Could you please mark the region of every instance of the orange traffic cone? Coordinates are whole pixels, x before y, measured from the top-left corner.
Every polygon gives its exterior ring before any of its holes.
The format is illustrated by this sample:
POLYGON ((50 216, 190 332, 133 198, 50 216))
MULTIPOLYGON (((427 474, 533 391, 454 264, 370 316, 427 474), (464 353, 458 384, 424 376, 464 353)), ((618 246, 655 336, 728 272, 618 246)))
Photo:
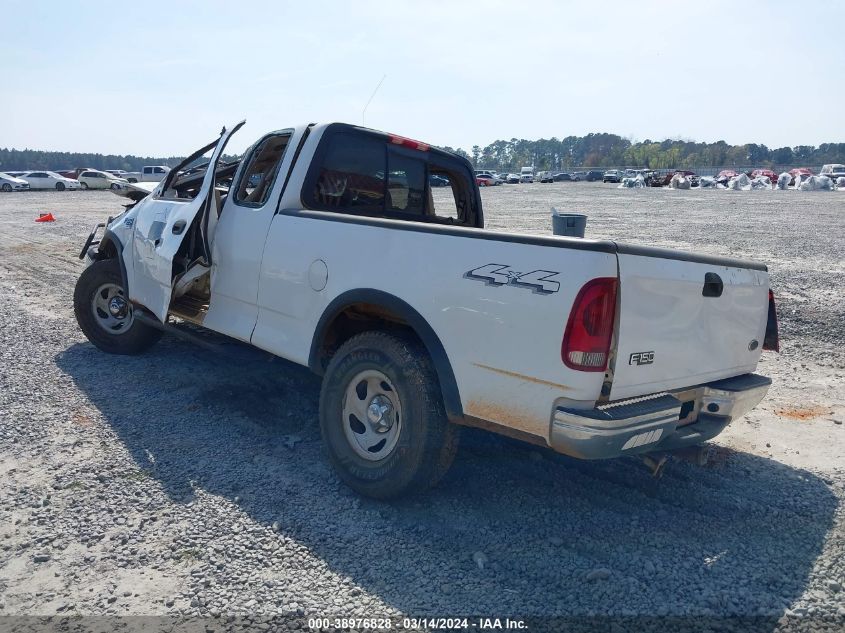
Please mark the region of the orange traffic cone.
POLYGON ((56 221, 52 213, 48 213, 46 214, 40 214, 40 216, 34 221, 37 222, 52 222, 56 221))

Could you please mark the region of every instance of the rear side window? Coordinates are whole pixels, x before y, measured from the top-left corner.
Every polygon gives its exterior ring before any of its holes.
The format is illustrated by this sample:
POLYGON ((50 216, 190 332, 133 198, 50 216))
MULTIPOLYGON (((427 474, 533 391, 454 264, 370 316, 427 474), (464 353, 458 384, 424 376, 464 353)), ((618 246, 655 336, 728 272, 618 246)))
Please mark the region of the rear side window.
POLYGON ((472 174, 459 159, 431 151, 410 148, 384 135, 344 128, 329 128, 324 134, 305 181, 302 197, 306 207, 313 209, 371 216, 473 226, 477 216, 472 174), (432 190, 431 182, 435 182, 436 196, 432 190))
POLYGON ((327 210, 344 210, 376 213, 384 211, 385 195, 385 173, 387 168, 385 144, 375 138, 344 133, 337 133, 331 138, 324 154, 319 162, 319 172, 312 187, 311 201, 315 208, 327 210))

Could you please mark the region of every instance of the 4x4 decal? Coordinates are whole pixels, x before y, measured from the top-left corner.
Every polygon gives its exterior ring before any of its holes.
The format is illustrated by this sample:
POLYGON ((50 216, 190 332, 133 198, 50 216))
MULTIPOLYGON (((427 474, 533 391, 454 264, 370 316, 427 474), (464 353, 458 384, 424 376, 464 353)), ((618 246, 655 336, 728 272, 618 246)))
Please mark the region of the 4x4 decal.
POLYGON ((464 278, 482 281, 487 285, 498 286, 508 285, 532 289, 533 292, 541 294, 549 294, 559 291, 560 282, 551 279, 559 274, 558 272, 543 270, 536 270, 529 272, 519 272, 506 265, 492 263, 467 271, 463 276, 464 278))

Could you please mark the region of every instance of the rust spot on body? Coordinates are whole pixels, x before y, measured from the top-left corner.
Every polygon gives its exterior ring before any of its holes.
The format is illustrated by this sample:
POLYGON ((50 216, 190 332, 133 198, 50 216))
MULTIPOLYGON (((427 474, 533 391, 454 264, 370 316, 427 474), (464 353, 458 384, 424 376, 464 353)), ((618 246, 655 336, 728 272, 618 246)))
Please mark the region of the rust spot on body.
POLYGON ((465 411, 468 415, 485 420, 490 421, 509 428, 519 430, 533 435, 537 435, 538 427, 538 420, 522 413, 513 408, 496 403, 492 403, 476 400, 471 400, 466 406, 465 411))
POLYGON ((530 376, 507 370, 497 368, 479 363, 473 363, 474 366, 503 375, 536 384, 539 384, 553 387, 564 390, 572 389, 565 385, 530 376))

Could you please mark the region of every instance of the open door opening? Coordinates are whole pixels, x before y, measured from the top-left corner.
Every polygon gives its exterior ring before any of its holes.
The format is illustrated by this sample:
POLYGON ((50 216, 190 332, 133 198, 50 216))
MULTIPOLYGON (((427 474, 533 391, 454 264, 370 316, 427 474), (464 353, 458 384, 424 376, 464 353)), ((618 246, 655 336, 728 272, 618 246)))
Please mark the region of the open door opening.
POLYGON ((172 302, 188 295, 207 303, 209 288, 208 274, 212 264, 212 242, 224 196, 228 195, 228 191, 239 161, 225 162, 221 158, 230 137, 244 125, 244 120, 229 130, 224 128, 218 139, 198 150, 170 172, 167 177, 151 196, 141 201, 135 209, 135 229, 133 239, 133 274, 129 289, 130 299, 152 311, 161 322, 165 321, 172 302))

